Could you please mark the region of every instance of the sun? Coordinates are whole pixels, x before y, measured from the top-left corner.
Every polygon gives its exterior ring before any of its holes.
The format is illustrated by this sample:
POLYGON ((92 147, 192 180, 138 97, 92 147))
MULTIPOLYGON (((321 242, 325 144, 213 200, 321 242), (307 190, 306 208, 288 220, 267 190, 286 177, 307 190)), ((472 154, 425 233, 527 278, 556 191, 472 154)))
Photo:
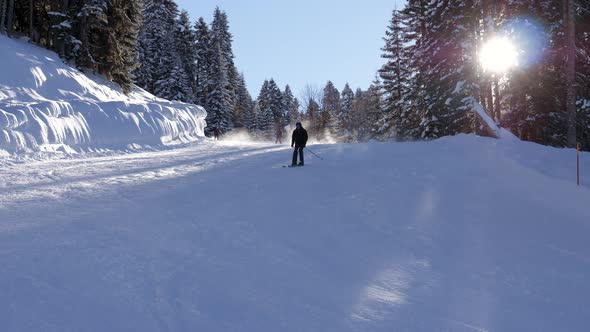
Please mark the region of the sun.
POLYGON ((483 45, 479 59, 484 70, 498 74, 506 73, 508 70, 518 65, 518 53, 515 46, 508 38, 502 37, 502 38, 499 37, 492 39, 483 45))

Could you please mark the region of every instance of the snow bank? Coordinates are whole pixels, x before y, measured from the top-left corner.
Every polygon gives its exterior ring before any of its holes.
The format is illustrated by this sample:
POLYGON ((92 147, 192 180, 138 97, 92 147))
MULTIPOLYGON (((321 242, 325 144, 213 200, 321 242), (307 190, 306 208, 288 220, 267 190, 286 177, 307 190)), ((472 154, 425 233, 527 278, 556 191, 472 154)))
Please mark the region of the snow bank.
POLYGON ((160 99, 137 87, 130 95, 124 95, 118 86, 99 77, 85 74, 63 63, 55 53, 24 42, 0 36, 0 106, 0 154, 11 153, 97 148, 121 148, 132 144, 149 145, 158 145, 192 141, 204 136, 206 112, 202 107, 160 99))

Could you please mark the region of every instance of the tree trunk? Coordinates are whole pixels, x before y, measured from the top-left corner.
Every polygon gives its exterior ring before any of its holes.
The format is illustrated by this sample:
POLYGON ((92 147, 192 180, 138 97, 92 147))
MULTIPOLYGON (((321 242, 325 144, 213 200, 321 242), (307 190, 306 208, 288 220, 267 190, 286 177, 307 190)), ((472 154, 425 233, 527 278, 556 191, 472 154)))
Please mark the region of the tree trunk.
POLYGON ((501 108, 501 94, 500 90, 499 81, 497 77, 495 77, 494 80, 494 102, 495 114, 496 114, 495 118, 496 122, 500 124, 502 119, 501 108))
MULTIPOLYGON (((58 53, 60 57, 64 58, 66 54, 66 42, 62 35, 57 35, 54 33, 52 33, 53 43, 53 45, 55 48, 56 53, 58 53)), ((59 12, 65 14, 67 11, 69 3, 69 0, 61 0, 59 3, 59 12)))
POLYGON ((576 68, 575 21, 574 0, 565 0, 567 9, 565 13, 567 44, 566 77, 567 96, 566 101, 567 133, 567 147, 574 148, 577 140, 576 129, 576 87, 575 80, 576 68))
POLYGON ((12 35, 13 29, 14 6, 14 0, 8 0, 7 23, 6 21, 7 27, 7 33, 10 37, 12 35))
POLYGON ((34 9, 34 5, 33 0, 29 0, 29 36, 32 40, 34 35, 33 25, 33 21, 34 13, 33 14, 34 9))
POLYGON ((87 16, 81 16, 78 23, 79 31, 78 29, 78 34, 81 46, 82 55, 76 58, 77 65, 86 67, 90 68, 94 71, 96 70, 95 65, 89 58, 87 55, 90 51, 89 48, 88 27, 88 23, 87 16))
POLYGON ((486 82, 485 87, 485 91, 487 98, 488 113, 494 121, 495 119, 496 121, 496 115, 495 117, 496 111, 494 105, 492 86, 491 82, 486 82))
MULTIPOLYGON (((500 115, 499 102, 498 98, 499 94, 498 85, 498 79, 496 76, 492 77, 485 75, 485 91, 489 113, 493 120, 499 123, 500 115)), ((496 32, 496 5, 494 0, 482 0, 482 9, 483 19, 482 21, 484 34, 483 36, 485 40, 495 36, 496 32)))
POLYGON ((0 34, 2 34, 5 30, 6 12, 6 0, 0 0, 0 34))

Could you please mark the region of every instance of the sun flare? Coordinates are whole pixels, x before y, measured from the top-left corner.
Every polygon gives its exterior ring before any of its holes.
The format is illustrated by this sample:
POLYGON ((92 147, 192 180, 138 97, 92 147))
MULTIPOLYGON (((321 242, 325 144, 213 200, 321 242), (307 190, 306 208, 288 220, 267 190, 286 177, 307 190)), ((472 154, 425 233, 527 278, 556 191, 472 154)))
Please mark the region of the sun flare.
POLYGON ((483 45, 480 55, 480 60, 483 70, 499 74, 507 72, 509 69, 518 65, 518 53, 514 44, 507 38, 493 38, 483 45))

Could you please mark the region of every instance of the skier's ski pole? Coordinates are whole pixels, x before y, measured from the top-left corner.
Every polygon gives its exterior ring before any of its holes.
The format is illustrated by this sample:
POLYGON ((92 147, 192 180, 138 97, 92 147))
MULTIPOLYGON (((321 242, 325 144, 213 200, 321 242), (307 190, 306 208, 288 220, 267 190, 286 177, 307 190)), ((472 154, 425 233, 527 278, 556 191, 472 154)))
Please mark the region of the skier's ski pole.
POLYGON ((312 151, 308 148, 306 147, 305 149, 311 153, 313 155, 322 160, 324 160, 324 159, 312 151))

